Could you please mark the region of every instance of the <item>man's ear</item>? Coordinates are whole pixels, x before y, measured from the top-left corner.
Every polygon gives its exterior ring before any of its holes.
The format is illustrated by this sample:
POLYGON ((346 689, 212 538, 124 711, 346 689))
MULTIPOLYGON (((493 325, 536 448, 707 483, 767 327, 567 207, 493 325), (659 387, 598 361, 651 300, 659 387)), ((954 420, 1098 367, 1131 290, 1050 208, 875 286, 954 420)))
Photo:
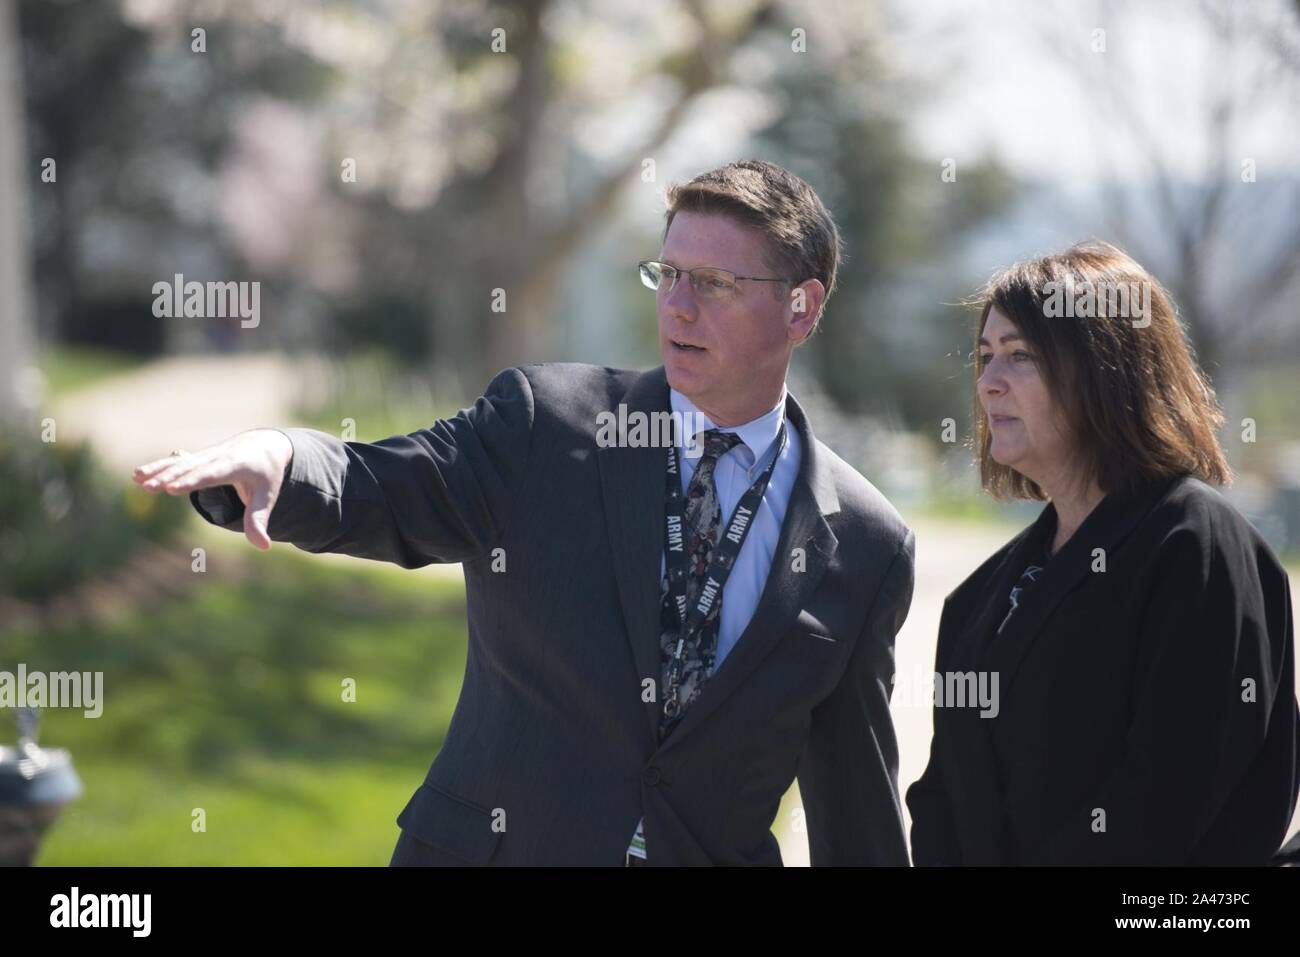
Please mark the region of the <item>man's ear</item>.
POLYGON ((804 341, 812 334, 819 320, 825 298, 825 288, 819 279, 809 279, 793 287, 790 292, 790 301, 788 305, 788 337, 797 343, 804 341))

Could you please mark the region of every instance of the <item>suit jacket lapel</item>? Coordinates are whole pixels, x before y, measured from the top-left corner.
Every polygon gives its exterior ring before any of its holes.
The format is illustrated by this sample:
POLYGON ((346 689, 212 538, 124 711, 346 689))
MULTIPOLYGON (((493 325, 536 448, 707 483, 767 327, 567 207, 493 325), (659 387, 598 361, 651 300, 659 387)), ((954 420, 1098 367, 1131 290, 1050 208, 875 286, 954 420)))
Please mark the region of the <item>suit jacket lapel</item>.
MULTIPOLYGON (((662 558, 664 493, 667 452, 665 447, 599 447, 597 456, 620 600, 639 678, 653 677, 657 689, 661 673, 659 642, 661 591, 660 563, 662 558)), ((633 412, 649 414, 669 411, 669 390, 662 366, 638 377, 621 400, 630 416, 633 412)), ((644 710, 652 740, 657 742, 661 703, 656 692, 655 701, 645 702, 644 710)))
MULTIPOLYGON (((1059 553, 1051 559, 1039 581, 1027 591, 1002 634, 995 636, 989 647, 988 668, 999 672, 1000 693, 1008 694, 1017 671, 1027 652, 1038 639, 1048 618, 1064 598, 1090 574, 1123 573, 1115 570, 1093 572, 1097 549, 1102 549, 1108 562, 1111 553, 1135 527, 1170 483, 1161 481, 1134 495, 1109 494, 1090 513, 1059 553)), ((1011 563, 990 600, 1002 612, 994 617, 999 624, 1009 608, 1009 591, 1031 556, 1029 546, 1035 539, 1042 541, 1056 532, 1055 506, 1049 505, 1034 526, 1033 533, 1025 539, 1016 563, 1011 563)))
POLYGON ((946 670, 966 671, 982 668, 981 660, 996 629, 1006 615, 1007 607, 1004 597, 1018 578, 1034 549, 1034 545, 1049 512, 1045 509, 1036 521, 1009 542, 1001 559, 983 577, 984 583, 978 591, 961 596, 961 607, 966 609, 967 619, 952 626, 957 630, 952 647, 946 654, 946 670))
MULTIPOLYGON (((963 865, 990 865, 1002 861, 1001 781, 991 735, 993 720, 982 716, 978 707, 954 707, 954 702, 945 699, 945 706, 934 708, 935 740, 943 751, 948 768, 959 769, 948 777, 961 783, 952 796, 961 845, 963 865)), ((950 676, 993 669, 987 662, 988 642, 1007 613, 1007 591, 1015 583, 1034 549, 1035 541, 1045 522, 1046 509, 1036 522, 1006 545, 1003 556, 979 577, 984 584, 974 584, 974 589, 948 598, 941 619, 941 634, 954 633, 951 647, 941 647, 935 685, 948 689, 950 676)), ((1000 675, 999 696, 1004 686, 1000 675)))

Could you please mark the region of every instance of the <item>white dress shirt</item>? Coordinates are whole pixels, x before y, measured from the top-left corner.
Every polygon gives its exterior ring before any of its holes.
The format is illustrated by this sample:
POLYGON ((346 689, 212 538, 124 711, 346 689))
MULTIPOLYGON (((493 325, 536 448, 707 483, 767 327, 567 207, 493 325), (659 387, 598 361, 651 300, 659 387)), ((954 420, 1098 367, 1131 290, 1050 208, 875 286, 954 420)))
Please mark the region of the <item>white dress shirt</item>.
MULTIPOLYGON (((720 430, 737 434, 741 441, 719 458, 713 474, 724 530, 741 497, 761 474, 775 452, 780 431, 784 426, 787 440, 723 590, 714 670, 718 669, 752 619, 771 568, 787 506, 801 462, 801 440, 792 422, 784 415, 786 391, 784 384, 779 401, 768 412, 749 422, 720 430)), ((691 428, 702 431, 718 427, 684 395, 670 388, 671 409, 691 428)), ((696 454, 691 456, 679 445, 680 476, 684 494, 697 467, 700 444, 695 444, 696 454)), ((639 822, 627 852, 643 859, 643 820, 639 822)), ((666 556, 661 556, 660 576, 661 588, 666 569, 666 556)))
MULTIPOLYGON (((720 666, 752 618, 768 576, 786 510, 800 464, 801 448, 797 430, 784 415, 786 391, 784 387, 779 401, 768 413, 741 425, 720 430, 737 434, 742 441, 718 459, 714 474, 724 530, 741 497, 763 471, 774 452, 780 429, 784 423, 788 439, 723 591, 715 669, 720 666)), ((700 430, 719 428, 685 396, 675 390, 670 390, 671 409, 682 416, 682 421, 700 430)), ((698 453, 691 457, 679 449, 681 484, 685 493, 698 463, 698 453)), ((666 559, 661 559, 660 582, 666 570, 666 559)))

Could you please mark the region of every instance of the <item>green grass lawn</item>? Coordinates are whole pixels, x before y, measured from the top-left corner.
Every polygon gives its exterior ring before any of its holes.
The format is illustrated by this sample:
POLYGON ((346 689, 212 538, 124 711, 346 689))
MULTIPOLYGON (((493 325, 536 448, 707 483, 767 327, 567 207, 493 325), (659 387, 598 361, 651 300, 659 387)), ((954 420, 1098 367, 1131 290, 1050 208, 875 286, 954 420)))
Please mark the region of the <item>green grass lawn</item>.
POLYGON ((40 368, 46 378, 49 396, 57 397, 117 375, 134 370, 143 365, 145 361, 139 357, 117 351, 81 346, 60 345, 45 351, 40 358, 40 368))
POLYGON ((37 863, 48 865, 387 864, 398 833, 395 820, 437 752, 457 699, 464 671, 466 638, 463 589, 458 579, 444 580, 374 563, 336 564, 281 545, 267 555, 243 550, 233 535, 220 542, 211 534, 209 569, 237 560, 254 570, 247 577, 216 575, 181 599, 130 613, 115 623, 45 635, 0 634, 6 669, 25 661, 28 670, 104 671, 103 714, 94 720, 68 709, 44 711, 41 743, 70 749, 86 791, 51 830, 37 863), (343 679, 355 680, 356 702, 342 701, 343 679), (196 807, 206 814, 206 831, 191 828, 196 807))

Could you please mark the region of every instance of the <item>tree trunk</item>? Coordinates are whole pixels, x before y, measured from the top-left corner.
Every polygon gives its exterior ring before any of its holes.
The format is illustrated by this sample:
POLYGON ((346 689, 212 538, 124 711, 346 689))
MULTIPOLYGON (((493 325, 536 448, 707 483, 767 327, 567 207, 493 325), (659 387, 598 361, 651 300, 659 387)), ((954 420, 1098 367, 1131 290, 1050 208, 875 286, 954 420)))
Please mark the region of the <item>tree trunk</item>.
POLYGON ((35 397, 31 395, 30 372, 33 356, 30 273, 25 165, 24 114, 21 90, 21 51, 17 28, 16 4, 0 1, 0 420, 16 420, 30 413, 35 397))

